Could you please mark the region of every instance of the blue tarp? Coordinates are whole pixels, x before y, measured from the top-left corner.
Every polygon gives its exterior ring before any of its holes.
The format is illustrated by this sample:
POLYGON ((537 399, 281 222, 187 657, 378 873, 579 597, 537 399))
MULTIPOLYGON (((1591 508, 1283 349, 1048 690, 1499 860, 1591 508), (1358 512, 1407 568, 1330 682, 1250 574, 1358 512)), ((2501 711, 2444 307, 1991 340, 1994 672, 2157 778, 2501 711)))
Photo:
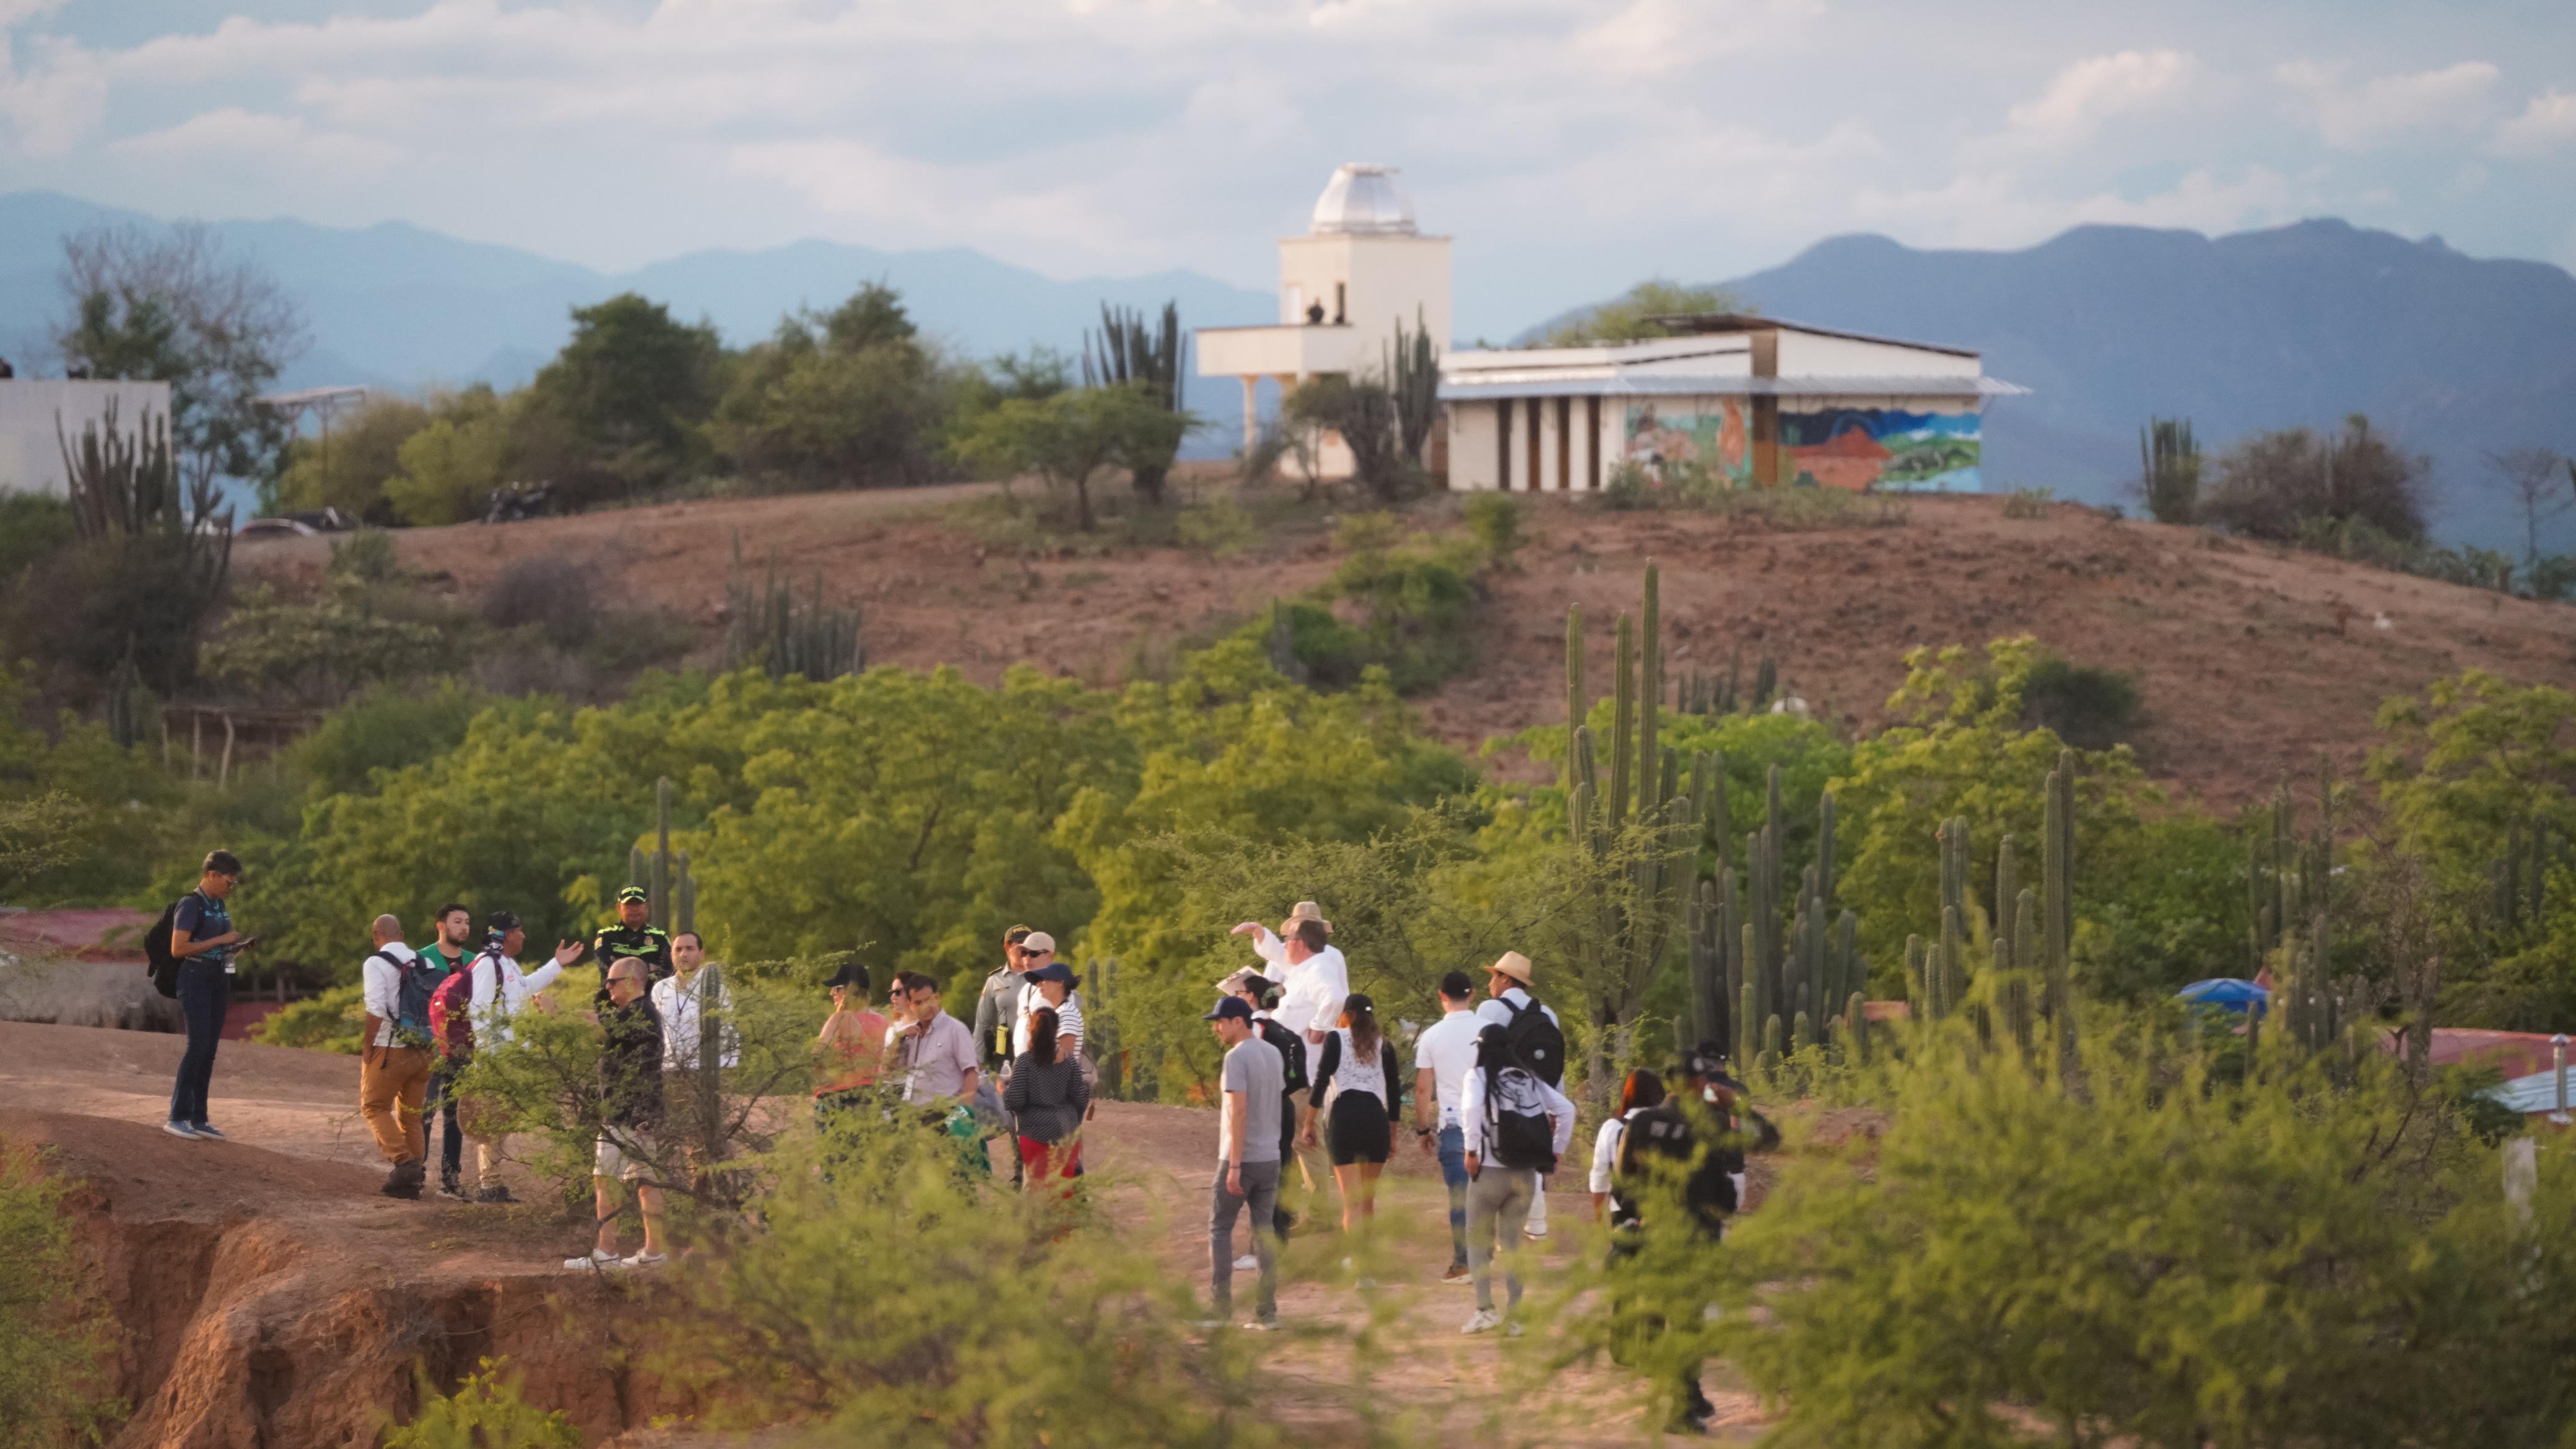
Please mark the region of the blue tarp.
POLYGON ((2253 982, 2234 978, 2215 978, 2191 983, 2176 994, 2181 1000, 2213 1006, 2232 1012, 2250 1011, 2259 1016, 2268 1012, 2269 991, 2253 982))

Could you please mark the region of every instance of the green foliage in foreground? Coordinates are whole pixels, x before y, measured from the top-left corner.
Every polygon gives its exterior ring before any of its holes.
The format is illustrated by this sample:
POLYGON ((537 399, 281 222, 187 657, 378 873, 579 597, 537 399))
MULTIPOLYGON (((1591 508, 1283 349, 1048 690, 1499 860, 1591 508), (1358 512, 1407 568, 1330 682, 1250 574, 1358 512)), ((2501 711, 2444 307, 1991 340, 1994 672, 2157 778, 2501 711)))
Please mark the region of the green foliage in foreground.
POLYGON ((66 1185, 46 1172, 37 1148, 0 1138, 0 1443, 32 1449, 91 1442, 124 1412, 112 1389, 113 1324, 99 1297, 84 1292, 70 1229, 61 1211, 66 1185))
POLYGON ((485 1358, 476 1373, 466 1376, 452 1394, 440 1394, 423 1378, 421 1407, 408 1423, 385 1432, 384 1449, 580 1449, 582 1437, 565 1415, 529 1404, 521 1397, 519 1377, 505 1377, 506 1364, 485 1358))
POLYGON ((2294 1059, 2277 1045, 2202 1053, 2188 1029, 2104 1014, 2088 1022, 2081 1079, 2068 1086, 2006 1054, 1980 1054, 1966 1025, 1911 1039, 1911 1057, 1870 1093, 1886 1105, 1883 1131, 1801 1150, 1767 1200, 1718 1248, 1661 1232, 1626 1288, 1678 1324, 1647 1350, 1648 1367, 1675 1368, 1704 1352, 1723 1356, 1780 1406, 1770 1444, 1975 1447, 2029 1442, 2157 1446, 2546 1444, 2576 1428, 2576 1249, 2576 1155, 2557 1142, 2544 1149, 2528 1221, 2506 1204, 2499 1159, 2436 1090, 2420 1092, 2375 1051, 2294 1059))

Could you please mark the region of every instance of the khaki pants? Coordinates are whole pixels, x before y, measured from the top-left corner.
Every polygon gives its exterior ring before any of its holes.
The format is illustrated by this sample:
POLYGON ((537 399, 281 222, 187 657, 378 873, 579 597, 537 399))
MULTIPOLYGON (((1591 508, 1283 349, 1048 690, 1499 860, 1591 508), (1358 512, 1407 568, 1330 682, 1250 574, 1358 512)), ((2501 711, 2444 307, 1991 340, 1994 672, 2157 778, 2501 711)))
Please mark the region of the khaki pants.
POLYGON ((485 1130, 498 1125, 497 1116, 479 1098, 463 1097, 459 1101, 459 1125, 467 1147, 461 1169, 464 1186, 470 1190, 498 1184, 497 1169, 508 1134, 485 1130))
POLYGON ((422 1112, 431 1066, 430 1053, 420 1048, 398 1047, 368 1048, 362 1055, 360 1090, 360 1113, 381 1153, 392 1163, 420 1160, 425 1157, 425 1136, 422 1112))

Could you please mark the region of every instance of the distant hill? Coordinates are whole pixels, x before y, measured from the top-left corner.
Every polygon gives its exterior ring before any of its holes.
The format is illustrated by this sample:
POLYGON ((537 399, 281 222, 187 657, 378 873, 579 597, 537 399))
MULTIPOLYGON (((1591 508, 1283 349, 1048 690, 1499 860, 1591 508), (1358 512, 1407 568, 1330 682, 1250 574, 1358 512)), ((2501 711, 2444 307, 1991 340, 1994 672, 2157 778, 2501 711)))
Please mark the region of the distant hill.
MULTIPOLYGON (((897 252, 813 240, 760 251, 701 250, 616 276, 504 246, 467 242, 400 222, 346 230, 284 219, 218 223, 227 244, 272 270, 307 308, 316 345, 282 380, 287 387, 349 382, 407 390, 482 381, 505 387, 525 382, 568 336, 568 310, 630 289, 667 304, 683 319, 706 317, 735 345, 757 340, 797 305, 831 306, 869 280, 897 288, 919 327, 970 357, 1043 345, 1074 352, 1103 302, 1153 308, 1175 299, 1188 328, 1273 320, 1274 298, 1189 271, 1058 281, 963 248, 897 252)), ((57 288, 61 236, 88 225, 155 220, 46 191, 0 195, 0 357, 44 357, 46 332, 61 309, 57 288)), ((1234 416, 1240 394, 1223 379, 1190 403, 1221 421, 1234 416)))
MULTIPOLYGON (((2213 238, 2191 232, 2085 225, 2022 251, 1918 250, 1872 234, 1820 241, 1786 264, 1728 282, 1762 311, 1801 322, 1981 348, 1988 372, 2035 390, 1990 408, 1985 472, 1989 487, 2052 486, 2062 495, 2135 504, 2124 488, 2137 474, 2137 430, 2150 413, 2191 418, 2205 447, 2218 447, 2256 430, 2302 424, 2330 425, 2357 411, 2435 461, 2436 530, 2446 538, 2520 548, 2520 532, 2493 491, 2483 453, 2525 446, 2576 453, 2576 276, 2543 262, 2470 259, 2433 237, 2419 242, 2329 219, 2213 238)), ((2576 548, 2576 516, 2543 547, 2576 548)))

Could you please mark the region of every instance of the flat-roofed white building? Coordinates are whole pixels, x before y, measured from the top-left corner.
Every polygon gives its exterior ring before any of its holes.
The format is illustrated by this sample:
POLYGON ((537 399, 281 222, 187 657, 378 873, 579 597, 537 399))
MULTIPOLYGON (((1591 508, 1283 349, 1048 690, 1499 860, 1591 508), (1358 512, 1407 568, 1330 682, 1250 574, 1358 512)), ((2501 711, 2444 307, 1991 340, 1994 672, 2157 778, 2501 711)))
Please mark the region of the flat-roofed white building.
POLYGON ((1450 238, 1420 234, 1411 202, 1395 187, 1393 167, 1354 162, 1337 168, 1314 207, 1308 234, 1280 239, 1279 323, 1271 325, 1198 329, 1198 375, 1237 378, 1242 384, 1244 445, 1249 449, 1258 434, 1257 388, 1262 379, 1275 379, 1282 396, 1308 377, 1324 374, 1359 374, 1386 369, 1398 328, 1426 330, 1436 351, 1447 350, 1451 323, 1450 238))
POLYGON ((1985 400, 2026 390, 1984 375, 1975 350, 1868 336, 1738 313, 1659 319, 1675 337, 1571 348, 1455 351, 1443 357, 1440 394, 1447 413, 1449 487, 1460 490, 1589 491, 1601 489, 1620 464, 1633 463, 1661 477, 1686 468, 1738 486, 1807 485, 1849 490, 1980 491, 1981 417, 1985 400))
POLYGON ((0 378, 0 490, 63 496, 67 490, 62 457, 63 439, 77 448, 85 427, 103 424, 110 401, 115 403, 117 432, 131 442, 148 412, 166 426, 170 414, 171 386, 161 381, 0 378))

